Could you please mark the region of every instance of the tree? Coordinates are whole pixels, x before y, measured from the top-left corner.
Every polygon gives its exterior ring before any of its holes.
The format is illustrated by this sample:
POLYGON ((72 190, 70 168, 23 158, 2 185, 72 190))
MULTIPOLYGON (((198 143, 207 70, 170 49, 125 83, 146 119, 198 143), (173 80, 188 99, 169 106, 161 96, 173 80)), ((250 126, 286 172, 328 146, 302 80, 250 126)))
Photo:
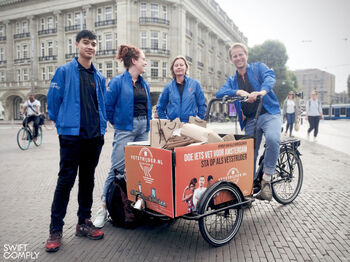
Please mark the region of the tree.
POLYGON ((347 91, 348 94, 349 99, 350 97, 350 76, 349 74, 347 81, 347 85, 348 93, 347 91))
POLYGON ((280 103, 282 103, 287 96, 289 91, 298 92, 297 85, 297 79, 295 75, 292 71, 287 70, 286 64, 288 57, 284 44, 278 41, 272 40, 267 40, 261 45, 255 46, 249 50, 248 62, 250 63, 259 61, 262 62, 275 71, 276 79, 276 84, 274 88, 274 91, 280 103))

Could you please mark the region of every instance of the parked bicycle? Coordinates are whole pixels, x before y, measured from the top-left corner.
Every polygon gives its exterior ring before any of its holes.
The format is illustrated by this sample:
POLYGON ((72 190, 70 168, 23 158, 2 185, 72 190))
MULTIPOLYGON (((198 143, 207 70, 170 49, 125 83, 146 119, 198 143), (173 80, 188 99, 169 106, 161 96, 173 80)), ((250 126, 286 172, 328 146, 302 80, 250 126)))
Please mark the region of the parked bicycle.
POLYGON ((17 143, 20 149, 23 150, 27 150, 29 147, 32 140, 37 147, 41 145, 42 143, 43 136, 42 127, 41 127, 43 123, 41 121, 39 124, 38 130, 38 134, 36 138, 34 140, 34 127, 30 124, 28 124, 25 120, 24 122, 24 126, 18 131, 17 136, 17 143))

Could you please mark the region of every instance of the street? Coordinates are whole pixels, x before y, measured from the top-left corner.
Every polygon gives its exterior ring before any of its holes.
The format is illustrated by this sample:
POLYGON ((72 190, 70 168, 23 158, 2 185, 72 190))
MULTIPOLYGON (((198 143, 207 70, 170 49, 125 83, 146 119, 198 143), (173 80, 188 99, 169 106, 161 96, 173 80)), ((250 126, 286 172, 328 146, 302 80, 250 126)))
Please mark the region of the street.
MULTIPOLYGON (((274 201, 268 202, 255 201, 252 207, 244 212, 243 224, 235 238, 228 244, 218 248, 211 247, 201 236, 197 222, 178 219, 171 223, 147 224, 133 230, 114 227, 108 222, 104 228, 105 236, 103 240, 96 241, 75 237, 75 226, 77 222, 77 182, 72 191, 65 221, 63 236, 63 245, 57 253, 45 253, 44 246, 47 239, 50 220, 50 208, 57 179, 59 156, 59 146, 55 129, 44 129, 43 143, 39 148, 31 144, 29 150, 23 151, 18 148, 15 138, 20 125, 0 125, 0 164, 1 168, 0 203, 0 261, 96 261, 318 261, 350 261, 350 185, 349 181, 350 169, 350 132, 349 121, 336 121, 332 122, 322 121, 320 125, 319 142, 306 141, 306 124, 295 135, 303 139, 300 149, 304 172, 304 180, 300 195, 292 204, 283 206, 274 201), (26 251, 28 256, 18 256, 26 251)), ((95 176, 94 202, 92 212, 93 217, 100 206, 100 197, 109 168, 113 133, 110 129, 105 136, 105 142, 95 176)))

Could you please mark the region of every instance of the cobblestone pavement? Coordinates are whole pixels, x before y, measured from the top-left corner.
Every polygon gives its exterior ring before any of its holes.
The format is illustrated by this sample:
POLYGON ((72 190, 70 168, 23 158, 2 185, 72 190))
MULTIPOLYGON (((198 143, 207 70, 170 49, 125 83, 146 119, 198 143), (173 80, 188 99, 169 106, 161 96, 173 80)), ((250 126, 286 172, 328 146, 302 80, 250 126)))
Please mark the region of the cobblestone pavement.
MULTIPOLYGON (((50 209, 57 178, 59 155, 58 139, 55 130, 44 130, 44 138, 42 146, 38 148, 33 145, 26 151, 21 151, 16 144, 16 134, 20 126, 0 125, 0 200, 0 261, 74 261, 289 261, 350 261, 350 185, 349 181, 350 169, 349 155, 335 151, 324 146, 303 140, 301 148, 304 171, 304 182, 301 193, 292 204, 283 206, 274 201, 268 203, 255 201, 252 208, 245 211, 242 227, 236 236, 229 244, 215 249, 207 244, 200 234, 197 222, 179 219, 171 223, 150 224, 131 230, 114 227, 108 223, 104 228, 105 236, 103 240, 96 241, 75 237, 75 232, 77 205, 77 182, 73 189, 65 220, 63 245, 57 253, 46 253, 43 246, 48 236, 50 209)), ((95 215, 100 203, 99 199, 110 163, 112 131, 105 136, 105 143, 96 172, 93 212, 95 215)))

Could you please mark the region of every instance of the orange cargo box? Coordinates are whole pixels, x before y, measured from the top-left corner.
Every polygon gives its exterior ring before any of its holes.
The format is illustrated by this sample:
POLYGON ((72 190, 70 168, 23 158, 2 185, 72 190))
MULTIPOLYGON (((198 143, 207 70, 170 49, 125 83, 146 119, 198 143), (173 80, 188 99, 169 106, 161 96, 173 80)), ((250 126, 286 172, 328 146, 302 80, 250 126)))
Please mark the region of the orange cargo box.
POLYGON ((253 139, 245 139, 247 140, 234 141, 192 146, 180 147, 174 149, 174 151, 146 146, 125 146, 125 159, 128 195, 129 200, 135 202, 137 194, 142 194, 146 200, 146 204, 147 208, 172 218, 181 216, 196 210, 199 202, 202 195, 209 186, 214 183, 221 180, 230 181, 238 185, 244 196, 251 195, 253 190, 254 146, 253 139))

